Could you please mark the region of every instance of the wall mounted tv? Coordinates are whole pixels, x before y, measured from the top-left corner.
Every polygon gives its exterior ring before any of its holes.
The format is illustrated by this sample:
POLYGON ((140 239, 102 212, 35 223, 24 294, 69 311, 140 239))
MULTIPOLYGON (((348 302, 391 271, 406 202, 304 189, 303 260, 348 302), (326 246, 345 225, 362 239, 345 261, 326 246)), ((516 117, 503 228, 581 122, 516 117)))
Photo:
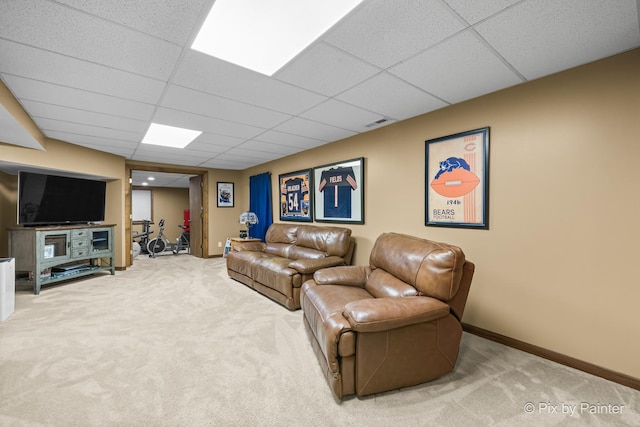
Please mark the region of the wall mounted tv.
POLYGON ((27 226, 72 224, 84 224, 104 221, 105 209, 106 181, 84 179, 21 171, 19 175, 18 196, 18 223, 27 226))

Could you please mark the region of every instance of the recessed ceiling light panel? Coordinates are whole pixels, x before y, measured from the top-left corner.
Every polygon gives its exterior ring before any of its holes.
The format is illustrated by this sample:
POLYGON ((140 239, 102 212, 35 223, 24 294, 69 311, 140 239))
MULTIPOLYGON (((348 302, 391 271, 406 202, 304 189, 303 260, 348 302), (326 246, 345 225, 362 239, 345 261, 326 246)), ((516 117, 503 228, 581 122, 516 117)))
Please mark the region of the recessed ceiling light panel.
POLYGON ((184 148, 203 132, 199 131, 152 123, 142 141, 143 144, 150 144, 176 148, 184 148))
POLYGON ((210 12, 192 45, 193 49, 235 64, 270 76, 313 42, 358 5, 363 0, 316 0, 312 1, 290 0, 216 0, 210 12))

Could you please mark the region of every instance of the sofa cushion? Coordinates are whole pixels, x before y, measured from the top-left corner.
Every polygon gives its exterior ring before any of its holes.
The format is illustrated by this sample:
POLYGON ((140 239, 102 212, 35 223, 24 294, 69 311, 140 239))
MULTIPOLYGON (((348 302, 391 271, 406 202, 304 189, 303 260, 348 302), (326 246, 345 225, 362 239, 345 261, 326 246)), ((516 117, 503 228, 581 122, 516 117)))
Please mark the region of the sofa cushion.
POLYGON ((297 234, 296 245, 317 250, 331 256, 335 256, 344 257, 347 253, 351 243, 350 239, 351 235, 351 230, 346 228, 336 227, 329 227, 302 225, 298 227, 297 234))
POLYGON ((411 236, 395 233, 384 233, 376 240, 370 256, 370 266, 377 268, 381 268, 392 275, 413 286, 423 294, 447 302, 456 295, 462 275, 465 259, 464 254, 459 247, 443 243, 435 242, 411 236))
POLYGON ((260 258, 270 257, 269 255, 262 252, 246 251, 234 251, 229 253, 226 262, 228 270, 234 271, 251 278, 253 273, 252 266, 256 264, 260 258))
POLYGON ((289 258, 294 260, 301 259, 317 259, 324 258, 328 255, 326 253, 319 250, 300 246, 298 245, 292 245, 291 250, 288 252, 289 258))
POLYGON ((268 242, 262 246, 264 246, 263 251, 268 254, 285 258, 289 258, 289 253, 292 247, 296 245, 285 243, 278 243, 268 242))
POLYGON ((270 225, 265 236, 265 242, 270 243, 277 243, 296 244, 296 237, 299 226, 297 225, 275 223, 270 225))
MULTIPOLYGON (((292 285, 295 286, 295 281, 300 281, 299 275, 297 271, 288 267, 290 260, 284 258, 273 256, 266 256, 261 258, 256 258, 252 266, 252 272, 251 276, 254 281, 264 284, 269 284, 269 288, 273 289, 286 296, 291 297, 293 292, 292 285)), ((302 283, 297 283, 298 287, 302 283)))

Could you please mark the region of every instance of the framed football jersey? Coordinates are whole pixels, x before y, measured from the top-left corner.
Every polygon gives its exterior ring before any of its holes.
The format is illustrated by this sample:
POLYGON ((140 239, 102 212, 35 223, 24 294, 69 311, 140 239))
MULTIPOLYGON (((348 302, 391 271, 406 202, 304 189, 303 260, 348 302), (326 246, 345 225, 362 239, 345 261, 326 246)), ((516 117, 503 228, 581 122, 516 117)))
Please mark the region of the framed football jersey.
POLYGON ((351 160, 315 167, 313 175, 314 182, 315 220, 319 222, 331 222, 364 224, 364 158, 357 158, 351 160))
POLYGON ((298 171, 279 175, 280 203, 280 220, 287 221, 296 221, 309 222, 313 220, 312 197, 312 176, 311 169, 298 171))

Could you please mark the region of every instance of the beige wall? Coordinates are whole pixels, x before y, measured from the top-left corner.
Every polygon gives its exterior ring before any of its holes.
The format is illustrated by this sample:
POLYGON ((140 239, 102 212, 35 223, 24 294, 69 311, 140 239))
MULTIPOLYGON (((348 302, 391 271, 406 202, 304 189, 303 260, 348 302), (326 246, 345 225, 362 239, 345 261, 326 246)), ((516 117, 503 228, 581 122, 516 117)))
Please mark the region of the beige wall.
POLYGON ((234 237, 239 234, 240 226, 238 219, 241 213, 248 209, 248 179, 244 180, 238 178, 242 175, 242 171, 224 171, 216 170, 209 173, 209 226, 210 230, 209 237, 209 254, 212 256, 218 256, 223 254, 224 246, 227 237, 234 237), (234 182, 234 207, 217 207, 217 182, 234 182))
MULTIPOLYGON (((635 220, 640 207, 638 165, 640 161, 639 126, 640 108, 640 49, 618 56, 443 109, 245 171, 245 177, 270 170, 273 188, 277 188, 278 174, 357 157, 365 157, 365 225, 351 225, 357 244, 355 263, 366 264, 373 242, 381 232, 395 231, 460 245, 477 267, 464 319, 467 323, 616 371, 640 379, 640 343, 638 339, 640 288, 636 272, 640 231, 635 220), (450 229, 424 226, 424 170, 425 140, 486 126, 490 126, 490 230, 450 229)), ((272 201, 277 206, 277 190, 272 201)))

